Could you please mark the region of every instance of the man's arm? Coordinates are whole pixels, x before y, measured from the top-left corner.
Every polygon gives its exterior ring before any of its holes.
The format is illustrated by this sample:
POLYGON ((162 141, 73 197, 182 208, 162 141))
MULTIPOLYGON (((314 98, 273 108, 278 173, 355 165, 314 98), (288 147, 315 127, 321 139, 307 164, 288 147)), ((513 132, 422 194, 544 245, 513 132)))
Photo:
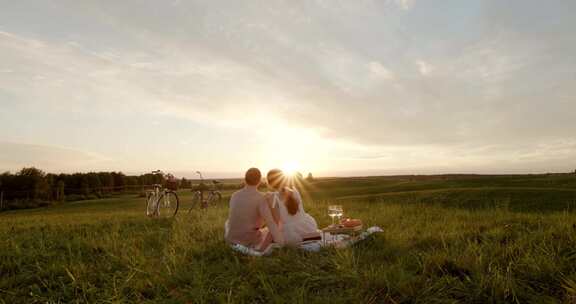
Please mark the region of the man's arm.
POLYGON ((274 218, 266 200, 264 199, 263 199, 260 204, 259 210, 261 215, 263 219, 264 218, 266 224, 275 242, 279 244, 279 245, 283 245, 284 243, 283 235, 281 233, 279 227, 274 218))
POLYGON ((233 242, 230 238, 229 222, 231 217, 232 217, 232 213, 233 207, 232 209, 233 201, 235 201, 236 196, 235 193, 231 196, 229 203, 229 212, 228 217, 224 225, 225 233, 224 237, 227 242, 233 243, 233 242))

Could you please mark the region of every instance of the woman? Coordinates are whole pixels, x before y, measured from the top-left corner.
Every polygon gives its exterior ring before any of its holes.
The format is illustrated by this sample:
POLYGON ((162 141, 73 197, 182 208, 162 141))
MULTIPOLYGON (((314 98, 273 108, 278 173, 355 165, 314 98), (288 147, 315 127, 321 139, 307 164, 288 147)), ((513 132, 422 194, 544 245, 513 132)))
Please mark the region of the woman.
POLYGON ((299 244, 306 238, 310 236, 315 236, 319 235, 315 219, 304 211, 302 200, 300 194, 297 190, 288 187, 288 180, 281 170, 277 169, 273 169, 268 172, 267 177, 269 187, 275 190, 267 196, 268 204, 272 208, 274 217, 280 225, 280 229, 284 238, 285 244, 295 246, 299 244))

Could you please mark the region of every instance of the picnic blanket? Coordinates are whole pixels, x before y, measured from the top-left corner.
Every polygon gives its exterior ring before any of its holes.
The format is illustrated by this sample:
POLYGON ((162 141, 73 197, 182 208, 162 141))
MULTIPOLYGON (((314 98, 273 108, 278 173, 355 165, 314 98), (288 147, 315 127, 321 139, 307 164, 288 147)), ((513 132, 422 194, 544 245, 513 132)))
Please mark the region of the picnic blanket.
MULTIPOLYGON (((345 248, 362 241, 374 233, 378 233, 383 231, 380 227, 374 226, 367 229, 356 237, 352 238, 346 235, 325 233, 322 240, 308 241, 301 243, 297 248, 310 252, 318 252, 324 247, 345 248)), ((265 251, 258 251, 252 248, 238 244, 234 244, 230 246, 233 250, 249 256, 257 256, 257 257, 270 255, 276 248, 280 248, 280 246, 276 244, 271 244, 265 251)))

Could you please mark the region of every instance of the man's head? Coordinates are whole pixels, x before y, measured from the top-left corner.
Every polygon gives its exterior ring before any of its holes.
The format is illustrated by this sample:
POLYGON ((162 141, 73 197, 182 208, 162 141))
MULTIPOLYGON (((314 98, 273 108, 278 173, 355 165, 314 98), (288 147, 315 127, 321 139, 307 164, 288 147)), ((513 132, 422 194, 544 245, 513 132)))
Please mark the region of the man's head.
POLYGON ((260 184, 262 177, 260 170, 257 168, 251 168, 246 171, 245 177, 245 181, 246 185, 253 186, 257 186, 260 184))

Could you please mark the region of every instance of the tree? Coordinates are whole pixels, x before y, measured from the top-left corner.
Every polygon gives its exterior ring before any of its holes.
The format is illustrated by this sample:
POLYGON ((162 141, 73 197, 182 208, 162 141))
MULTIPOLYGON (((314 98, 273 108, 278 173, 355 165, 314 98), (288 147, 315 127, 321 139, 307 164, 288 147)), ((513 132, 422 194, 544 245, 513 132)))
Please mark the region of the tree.
POLYGON ((17 176, 22 187, 24 187, 24 190, 31 190, 31 199, 49 199, 50 193, 50 187, 48 183, 45 178, 45 173, 41 170, 34 167, 30 167, 21 169, 17 175, 17 176))
POLYGON ((301 172, 297 172, 294 174, 294 178, 295 177, 297 181, 301 181, 303 180, 303 176, 301 172))
POLYGON ((111 174, 113 178, 114 182, 114 186, 116 187, 115 191, 122 191, 124 186, 125 186, 125 176, 123 173, 119 172, 112 172, 111 174))
POLYGON ((65 184, 63 180, 59 180, 57 183, 56 196, 56 200, 59 201, 64 201, 65 199, 65 193, 64 188, 65 190, 65 184))
POLYGON ((312 173, 308 173, 307 178, 306 176, 306 181, 309 182, 313 182, 314 180, 312 173))
POLYGON ((103 188, 104 187, 105 188, 105 192, 112 192, 114 187, 114 180, 112 174, 109 172, 99 172, 98 175, 100 181, 103 188))
POLYGON ((80 187, 82 195, 87 196, 90 194, 91 190, 88 176, 83 174, 82 176, 81 174, 81 180, 80 187))
POLYGON ((96 173, 92 173, 92 172, 86 174, 86 179, 88 186, 91 190, 91 192, 96 193, 94 194, 100 195, 101 193, 102 184, 98 174, 96 173))
POLYGON ((182 188, 186 188, 190 187, 190 183, 187 179, 183 177, 180 181, 180 187, 182 188))

